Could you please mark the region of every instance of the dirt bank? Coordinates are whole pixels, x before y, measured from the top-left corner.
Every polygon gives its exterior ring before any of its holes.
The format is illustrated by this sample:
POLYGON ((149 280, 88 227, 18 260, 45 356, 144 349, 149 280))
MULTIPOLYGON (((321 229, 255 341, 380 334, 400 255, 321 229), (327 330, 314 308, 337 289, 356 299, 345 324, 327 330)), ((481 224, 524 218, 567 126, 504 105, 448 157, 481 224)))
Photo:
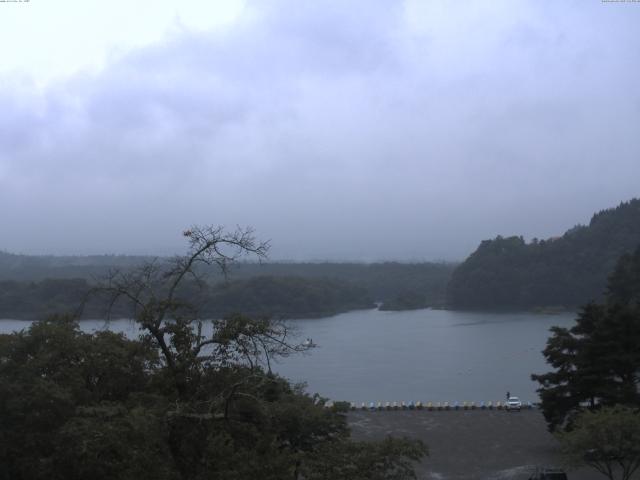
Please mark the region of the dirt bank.
MULTIPOLYGON (((561 466, 562 460, 558 452, 558 445, 553 436, 547 432, 544 420, 540 412, 536 410, 509 413, 501 410, 447 411, 416 411, 358 411, 349 413, 349 420, 354 438, 360 439, 379 439, 387 435, 412 437, 421 439, 429 446, 430 454, 418 467, 418 478, 422 480, 485 480, 528 479, 535 466, 561 466)), ((569 480, 604 480, 602 476, 587 468, 577 471, 567 471, 569 480)))

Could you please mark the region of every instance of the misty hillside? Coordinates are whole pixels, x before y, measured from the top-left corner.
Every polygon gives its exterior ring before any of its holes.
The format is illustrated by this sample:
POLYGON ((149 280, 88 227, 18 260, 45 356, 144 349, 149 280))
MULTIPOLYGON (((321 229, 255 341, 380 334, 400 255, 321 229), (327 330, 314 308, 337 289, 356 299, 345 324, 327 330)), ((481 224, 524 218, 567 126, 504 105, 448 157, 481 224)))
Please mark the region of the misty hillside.
MULTIPOLYGON (((376 301, 390 301, 400 295, 421 293, 428 296, 429 302, 444 301, 446 284, 456 264, 443 262, 425 262, 415 263, 393 262, 360 263, 348 262, 241 262, 232 265, 229 274, 230 280, 241 280, 261 276, 315 278, 327 278, 338 279, 361 285, 366 288, 376 301)), ((107 274, 109 270, 130 268, 155 259, 149 256, 103 255, 77 256, 39 256, 19 255, 0 251, 0 280, 39 282, 46 279, 84 279, 90 282, 107 274)), ((225 280, 219 271, 213 268, 204 273, 211 284, 225 280)))
MULTIPOLYGON (((214 269, 200 272, 206 280, 207 285, 202 292, 189 292, 189 299, 200 306, 202 315, 219 316, 232 312, 242 312, 254 315, 272 315, 278 317, 313 317, 372 307, 374 301, 384 303, 387 309, 402 309, 444 305, 447 285, 455 265, 444 263, 430 263, 408 264, 391 262, 370 264, 348 263, 246 263, 234 264, 227 279, 214 269)), ((89 289, 112 269, 126 270, 148 261, 152 257, 106 256, 68 257, 15 255, 0 252, 0 318, 43 318, 52 312, 74 312, 89 289)), ((90 303, 85 310, 84 318, 100 318, 107 312, 90 303)), ((126 311, 117 311, 119 315, 127 315, 126 311)))
POLYGON ((616 207, 595 213, 587 226, 579 225, 567 231, 562 237, 526 242, 519 236, 505 237, 499 236, 492 240, 486 240, 454 271, 447 290, 448 303, 451 307, 469 309, 514 308, 574 307, 602 297, 607 280, 620 256, 633 251, 640 243, 640 199, 633 199, 616 207))
POLYGON ((151 259, 153 257, 117 255, 62 256, 46 255, 38 256, 15 254, 0 250, 0 280, 31 281, 40 281, 48 278, 65 279, 73 279, 77 278, 90 279, 104 275, 110 268, 127 268, 135 266, 151 259))
MULTIPOLYGON (((267 316, 277 318, 305 318, 330 315, 350 310, 373 308, 374 304, 366 289, 344 281, 316 278, 258 276, 247 279, 199 286, 192 282, 186 282, 180 293, 180 298, 197 308, 199 314, 204 318, 221 318, 232 313, 241 313, 258 317, 267 316)), ((104 318, 107 314, 107 301, 98 295, 86 296, 92 285, 83 279, 48 279, 38 282, 0 281, 0 318, 27 319, 42 319, 60 312, 76 313, 83 300, 87 298, 82 311, 82 318, 104 318)), ((115 318, 131 316, 129 305, 115 303, 111 311, 111 317, 115 318)))

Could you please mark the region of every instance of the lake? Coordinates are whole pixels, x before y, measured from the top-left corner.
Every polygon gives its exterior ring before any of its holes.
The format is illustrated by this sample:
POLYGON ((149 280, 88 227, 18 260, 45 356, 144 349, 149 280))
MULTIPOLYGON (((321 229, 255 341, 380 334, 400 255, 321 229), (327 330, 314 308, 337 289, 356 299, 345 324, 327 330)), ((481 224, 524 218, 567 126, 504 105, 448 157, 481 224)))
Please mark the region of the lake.
MULTIPOLYGON (((549 370, 541 353, 552 325, 571 326, 576 314, 545 315, 528 313, 483 313, 426 309, 413 311, 387 312, 375 310, 354 311, 330 317, 289 321, 294 326, 301 341, 309 336, 317 346, 308 353, 279 360, 272 368, 295 382, 306 381, 310 392, 317 392, 330 399, 360 402, 413 401, 503 401, 507 390, 526 401, 537 401, 536 384, 530 380, 530 373, 542 373, 549 370)), ((137 333, 137 324, 126 320, 110 321, 109 328, 134 337, 137 333)), ((4 333, 27 327, 29 322, 0 319, 0 332, 4 333)), ((104 321, 86 321, 81 324, 85 332, 105 328, 104 321)))

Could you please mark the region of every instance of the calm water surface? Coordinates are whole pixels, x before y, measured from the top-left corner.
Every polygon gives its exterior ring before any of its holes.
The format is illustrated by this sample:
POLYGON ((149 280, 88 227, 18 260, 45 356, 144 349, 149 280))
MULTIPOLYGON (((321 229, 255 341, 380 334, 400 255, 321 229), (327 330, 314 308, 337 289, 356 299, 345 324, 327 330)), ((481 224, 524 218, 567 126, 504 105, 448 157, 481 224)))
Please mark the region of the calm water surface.
MULTIPOLYGON (((275 370, 295 382, 306 381, 310 392, 317 392, 332 399, 361 402, 378 401, 474 401, 503 400, 507 390, 525 400, 537 401, 536 384, 530 380, 530 374, 549 370, 541 353, 549 334, 548 330, 552 325, 569 326, 574 322, 575 314, 545 315, 526 313, 484 313, 436 310, 424 310, 401 312, 383 312, 375 310, 363 310, 317 319, 291 320, 301 341, 310 336, 318 346, 308 354, 282 359, 273 366, 275 370)), ((136 324, 126 320, 111 321, 108 328, 134 337, 138 332, 136 324)), ((8 332, 28 326, 27 321, 1 320, 0 332, 8 332)), ((89 331, 105 328, 104 321, 86 321, 81 324, 84 330, 89 331)))

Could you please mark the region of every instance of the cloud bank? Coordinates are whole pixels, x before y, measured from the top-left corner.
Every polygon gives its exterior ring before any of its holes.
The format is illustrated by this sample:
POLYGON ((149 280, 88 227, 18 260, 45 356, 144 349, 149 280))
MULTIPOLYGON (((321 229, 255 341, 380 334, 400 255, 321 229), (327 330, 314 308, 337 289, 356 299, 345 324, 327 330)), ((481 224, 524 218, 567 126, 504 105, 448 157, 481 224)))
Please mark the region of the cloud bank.
POLYGON ((250 3, 234 23, 214 31, 175 30, 160 43, 127 52, 98 72, 79 74, 41 88, 12 76, 0 77, 0 249, 30 253, 169 253, 181 250, 181 229, 193 223, 253 225, 260 237, 272 239, 272 258, 379 260, 463 259, 481 239, 504 233, 543 237, 559 234, 577 222, 586 222, 593 212, 640 194, 640 91, 638 5, 591 2, 517 2, 505 1, 413 2, 270 1, 250 3))

